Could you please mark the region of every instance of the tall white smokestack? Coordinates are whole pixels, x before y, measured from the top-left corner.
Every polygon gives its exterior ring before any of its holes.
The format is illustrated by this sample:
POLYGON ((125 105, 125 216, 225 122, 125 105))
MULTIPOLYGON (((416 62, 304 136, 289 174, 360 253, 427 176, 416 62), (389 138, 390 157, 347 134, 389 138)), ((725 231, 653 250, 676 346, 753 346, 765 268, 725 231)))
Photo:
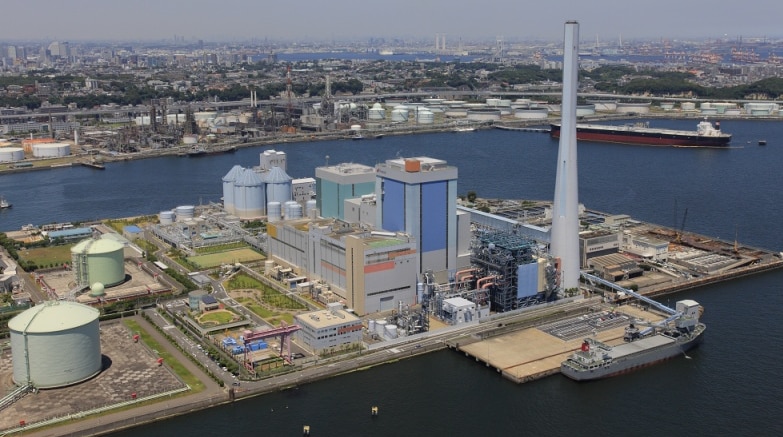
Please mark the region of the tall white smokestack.
POLYGON ((560 258, 561 266, 561 285, 564 290, 578 287, 580 271, 579 243, 578 238, 579 227, 578 208, 578 183, 576 127, 576 111, 578 76, 578 60, 579 26, 577 21, 567 21, 565 25, 564 43, 562 115, 554 199, 550 249, 553 256, 560 258))

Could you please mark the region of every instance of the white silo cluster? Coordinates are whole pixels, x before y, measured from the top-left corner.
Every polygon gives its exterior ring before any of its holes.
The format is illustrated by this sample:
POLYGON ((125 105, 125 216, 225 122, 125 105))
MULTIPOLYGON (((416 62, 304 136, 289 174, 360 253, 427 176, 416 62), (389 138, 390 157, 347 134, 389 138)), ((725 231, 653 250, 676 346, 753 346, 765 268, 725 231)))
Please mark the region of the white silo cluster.
POLYGON ((52 388, 66 386, 87 380, 102 371, 102 362, 99 331, 99 310, 76 302, 62 301, 49 301, 43 304, 32 307, 16 316, 7 323, 10 332, 13 368, 13 382, 19 385, 31 385, 38 388, 52 388))
POLYGON ((42 143, 40 144, 33 144, 32 149, 34 158, 52 158, 70 156, 70 144, 66 143, 42 143))
POLYGON ((261 154, 261 166, 255 169, 247 169, 236 164, 222 179, 223 183, 223 196, 224 210, 240 218, 249 219, 256 218, 267 215, 269 221, 275 221, 291 214, 302 216, 302 205, 297 203, 298 209, 292 207, 284 206, 293 199, 292 178, 285 172, 286 160, 285 153, 268 150, 261 154))

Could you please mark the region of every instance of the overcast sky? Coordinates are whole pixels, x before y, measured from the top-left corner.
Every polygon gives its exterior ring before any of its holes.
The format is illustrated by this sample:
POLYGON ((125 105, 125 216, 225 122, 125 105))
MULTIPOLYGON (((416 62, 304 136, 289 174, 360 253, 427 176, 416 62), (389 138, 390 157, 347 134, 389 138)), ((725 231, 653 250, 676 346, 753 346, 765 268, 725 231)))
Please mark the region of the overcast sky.
POLYGON ((371 37, 433 38, 436 33, 446 33, 448 45, 458 40, 491 39, 501 35, 507 41, 540 39, 562 41, 563 22, 574 19, 580 22, 580 34, 583 40, 615 41, 642 38, 696 38, 783 37, 783 1, 779 0, 646 0, 362 0, 3 0, 0 4, 0 41, 41 39, 69 41, 88 40, 149 40, 172 39, 175 35, 208 41, 233 41, 254 38, 276 40, 322 41, 353 39, 365 40, 371 37))

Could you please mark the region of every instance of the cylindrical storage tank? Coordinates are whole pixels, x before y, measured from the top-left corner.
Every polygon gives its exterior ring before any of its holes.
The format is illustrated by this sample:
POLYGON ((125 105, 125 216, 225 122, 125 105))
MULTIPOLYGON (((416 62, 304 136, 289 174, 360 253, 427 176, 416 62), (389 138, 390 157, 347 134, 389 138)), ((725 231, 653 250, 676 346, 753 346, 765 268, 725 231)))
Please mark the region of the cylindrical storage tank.
POLYGON ((463 107, 456 107, 452 106, 447 108, 444 112, 444 116, 450 118, 463 118, 467 116, 468 109, 463 107))
POLYGON ((660 105, 662 110, 669 111, 674 109, 675 103, 673 102, 661 102, 660 105))
POLYGON ((484 101, 486 102, 486 106, 491 107, 495 107, 500 106, 500 103, 501 99, 497 98, 488 98, 484 101))
POLYGON ((175 208, 176 222, 183 222, 194 218, 195 212, 195 207, 192 205, 182 205, 175 208))
POLYGON ((696 106, 695 102, 682 102, 681 105, 681 109, 684 111, 694 111, 696 107, 696 106))
POLYGON ((371 333, 375 333, 376 331, 376 327, 375 320, 371 319, 369 320, 368 321, 368 332, 371 333))
POLYGON ((614 100, 588 99, 586 103, 595 105, 595 111, 612 112, 616 111, 617 101, 614 100))
POLYGON ((380 103, 376 103, 368 110, 368 119, 373 120, 385 120, 385 110, 380 103))
POLYGON ((405 106, 401 107, 399 106, 394 108, 391 113, 391 122, 408 122, 408 110, 405 106))
POLYGON ((175 213, 172 211, 161 211, 159 214, 159 221, 161 225, 169 225, 173 223, 175 219, 175 213))
POLYGON ((234 184, 238 175, 245 169, 238 165, 234 165, 222 179, 223 199, 223 203, 225 211, 231 214, 235 214, 234 195, 235 188, 234 184))
POLYGON ((286 202, 292 200, 292 179, 281 167, 272 167, 265 177, 266 187, 266 202, 286 202))
POLYGON ((392 324, 387 324, 384 329, 384 334, 385 338, 390 339, 396 339, 397 337, 397 326, 392 324))
POLYGON ((233 199, 234 203, 234 214, 241 218, 255 218, 263 216, 266 196, 265 191, 265 185, 260 176, 255 171, 247 169, 238 174, 234 183, 234 195, 233 199))
POLYGON ((548 116, 548 110, 545 108, 530 108, 526 109, 522 108, 519 108, 514 111, 514 117, 521 119, 546 119, 548 116))
POLYGON ((376 330, 376 334, 382 337, 384 336, 385 328, 385 327, 388 323, 386 320, 382 319, 377 319, 375 322, 376 330))
POLYGON ((434 113, 424 107, 417 112, 417 123, 422 124, 430 124, 434 123, 434 113))
POLYGON ((269 222, 273 222, 280 221, 282 215, 281 206, 281 202, 267 202, 267 218, 269 222))
POLYGON ((595 105, 591 104, 587 104, 583 105, 577 105, 576 108, 576 116, 578 117, 583 116, 594 115, 595 113, 595 105))
POLYGON ((198 141, 198 136, 193 134, 188 134, 183 136, 183 144, 186 145, 193 145, 197 143, 198 141))
POLYGON ((268 276, 272 274, 274 267, 274 261, 270 260, 265 260, 264 265, 264 274, 268 276))
POLYGON ((650 112, 650 102, 640 103, 619 103, 618 101, 616 108, 616 112, 622 114, 646 114, 650 112))
POLYGON ((727 116, 737 116, 741 115, 741 110, 738 108, 727 108, 724 114, 727 116))
POLYGON ((39 158, 51 158, 69 156, 70 154, 70 145, 66 143, 44 143, 42 144, 33 144, 32 148, 33 152, 33 156, 39 158))
POLYGON ((2 147, 0 150, 0 162, 13 162, 22 161, 24 158, 24 149, 17 147, 2 147))
POLYGON ((302 210, 301 206, 298 202, 294 201, 286 201, 283 206, 284 212, 283 214, 286 219, 294 219, 302 217, 302 210))
POLYGON ((124 245, 116 240, 105 238, 89 238, 78 243, 71 248, 72 264, 75 274, 77 284, 90 285, 100 281, 107 288, 125 281, 124 260, 124 245))
POLYGON ((188 304, 191 311, 199 311, 199 303, 202 297, 208 294, 205 290, 194 290, 188 293, 188 304))
POLYGON ((16 316, 8 322, 11 340, 13 371, 13 381, 19 385, 31 384, 38 388, 53 388, 71 385, 88 379, 101 372, 102 364, 98 318, 100 313, 97 309, 76 302, 64 301, 51 301, 32 307, 16 316))
POLYGON ((357 124, 350 126, 350 130, 355 131, 360 131, 362 128, 362 126, 357 124))
POLYGON ((305 216, 312 219, 317 218, 317 200, 313 199, 311 199, 306 201, 305 206, 305 216))
POLYGON ((467 110, 467 119, 477 121, 498 121, 501 117, 501 113, 500 109, 488 108, 475 108, 467 110))

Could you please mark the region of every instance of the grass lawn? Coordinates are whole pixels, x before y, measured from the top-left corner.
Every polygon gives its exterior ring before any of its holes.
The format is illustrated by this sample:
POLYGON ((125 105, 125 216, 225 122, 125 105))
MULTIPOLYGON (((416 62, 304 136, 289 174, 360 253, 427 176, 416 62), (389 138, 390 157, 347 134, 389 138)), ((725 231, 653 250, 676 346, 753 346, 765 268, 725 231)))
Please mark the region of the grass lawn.
POLYGON ((70 264, 72 259, 70 249, 75 245, 71 244, 63 245, 37 248, 23 249, 18 251, 20 258, 27 262, 31 261, 40 267, 47 267, 53 264, 62 265, 64 262, 70 264))
POLYGON ((194 375, 188 371, 182 363, 178 361, 159 343, 147 332, 141 328, 136 321, 128 319, 124 319, 123 323, 133 332, 138 333, 141 339, 149 348, 158 352, 160 357, 164 359, 164 363, 178 375, 180 379, 190 386, 193 393, 202 392, 205 388, 204 384, 194 375))
POLYGON ((251 262, 263 260, 264 256, 249 248, 245 248, 239 249, 215 253, 194 256, 186 258, 188 261, 202 268, 211 268, 220 266, 224 264, 232 264, 238 262, 251 262))
POLYGON ((208 323, 213 324, 220 325, 228 323, 232 321, 236 318, 236 315, 229 311, 225 310, 216 310, 204 314, 198 318, 199 323, 205 324, 208 323))

